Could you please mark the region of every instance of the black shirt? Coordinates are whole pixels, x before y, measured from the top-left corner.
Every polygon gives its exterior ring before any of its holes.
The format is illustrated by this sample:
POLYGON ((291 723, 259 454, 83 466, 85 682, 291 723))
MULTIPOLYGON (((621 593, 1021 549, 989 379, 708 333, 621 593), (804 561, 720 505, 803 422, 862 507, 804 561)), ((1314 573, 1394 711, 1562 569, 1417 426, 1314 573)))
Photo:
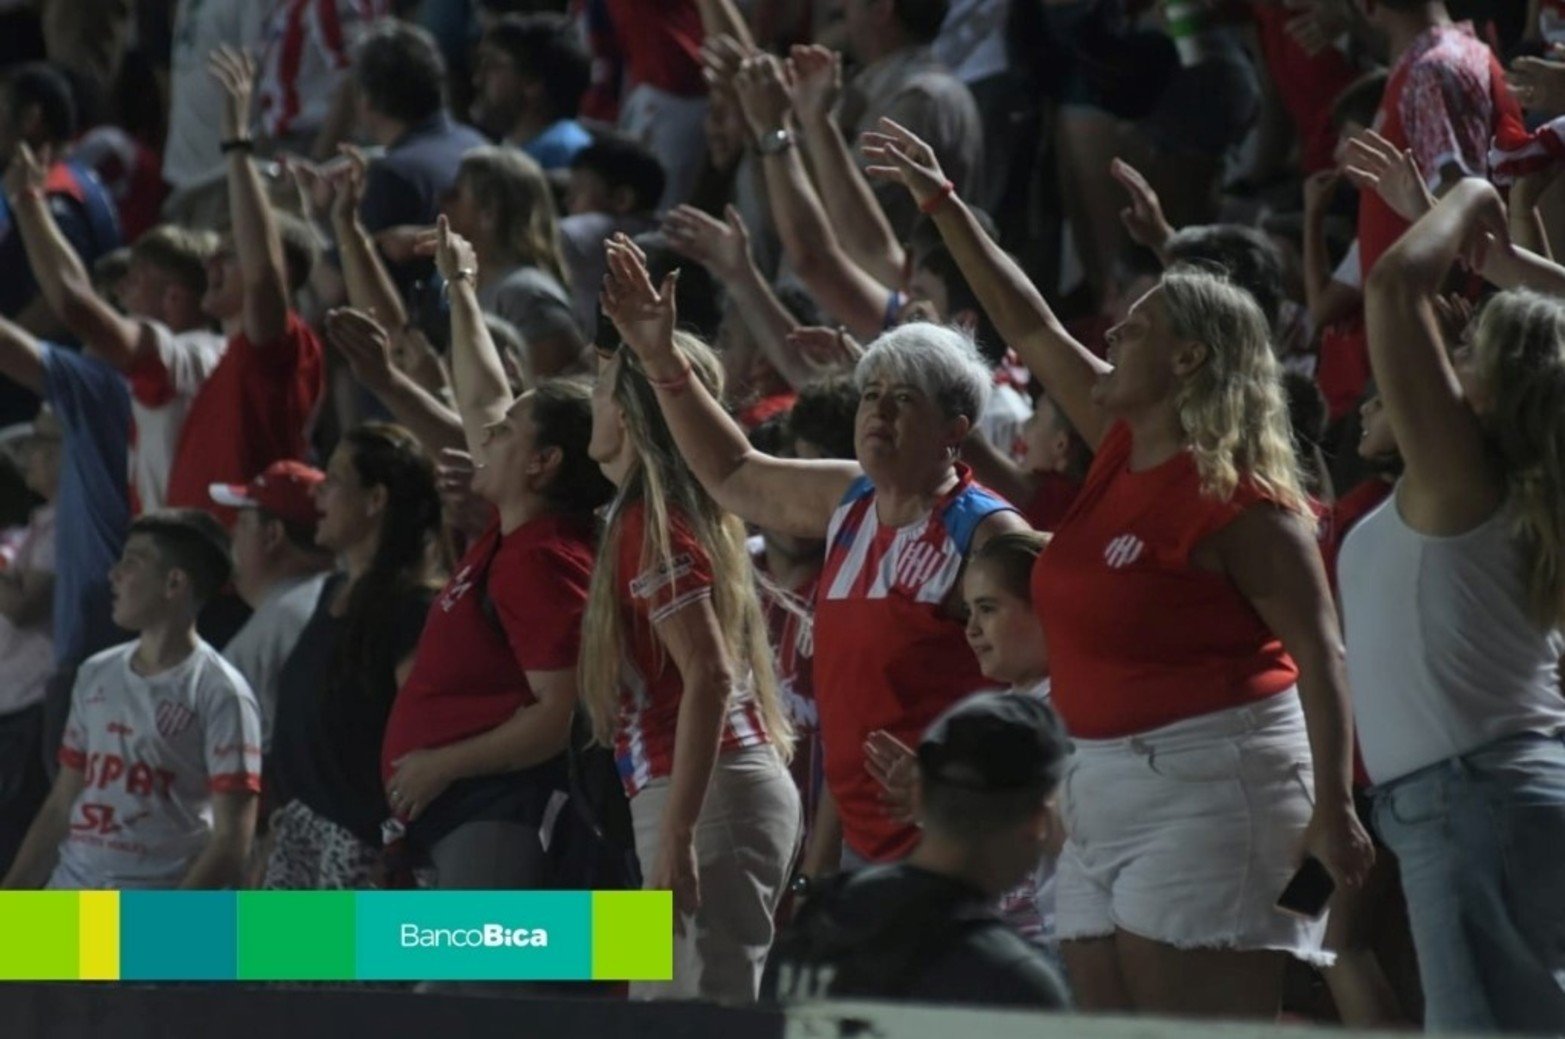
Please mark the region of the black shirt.
POLYGON ((314 613, 280 673, 272 748, 263 773, 277 805, 296 799, 373 847, 381 846, 380 825, 390 816, 381 779, 381 752, 386 723, 397 691, 395 667, 415 649, 433 593, 432 589, 416 588, 402 592, 391 611, 392 623, 386 658, 352 670, 341 684, 332 681, 339 639, 346 619, 331 615, 330 606, 347 575, 337 572, 326 581, 314 613))
POLYGON ((893 998, 935 1003, 1047 1008, 1064 1008, 1070 1003, 1065 985, 1042 953, 1005 925, 996 914, 993 898, 961 881, 903 863, 871 868, 829 879, 776 941, 762 982, 762 998, 893 998))

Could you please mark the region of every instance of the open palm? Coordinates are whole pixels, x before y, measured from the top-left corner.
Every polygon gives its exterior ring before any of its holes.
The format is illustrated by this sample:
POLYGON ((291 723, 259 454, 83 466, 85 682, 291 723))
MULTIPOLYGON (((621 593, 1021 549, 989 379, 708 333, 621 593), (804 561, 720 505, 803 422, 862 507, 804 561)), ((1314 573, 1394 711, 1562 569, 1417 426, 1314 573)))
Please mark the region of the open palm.
POLYGON ((673 338, 676 317, 675 294, 677 271, 670 273, 659 290, 653 287, 646 265, 645 255, 627 236, 617 234, 607 245, 608 269, 600 300, 604 312, 613 322, 623 341, 649 369, 658 362, 671 359, 674 353, 673 338))

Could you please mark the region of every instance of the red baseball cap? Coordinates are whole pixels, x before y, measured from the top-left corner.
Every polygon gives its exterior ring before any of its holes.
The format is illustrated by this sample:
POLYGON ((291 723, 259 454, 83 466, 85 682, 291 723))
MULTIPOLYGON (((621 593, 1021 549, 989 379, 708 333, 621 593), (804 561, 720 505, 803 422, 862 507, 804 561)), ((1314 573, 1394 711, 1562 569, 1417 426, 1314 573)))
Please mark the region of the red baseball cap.
POLYGON ((209 488, 210 497, 218 504, 234 508, 261 508, 283 520, 313 529, 318 518, 314 497, 315 490, 324 479, 324 473, 297 460, 281 460, 271 464, 247 484, 212 484, 209 488))

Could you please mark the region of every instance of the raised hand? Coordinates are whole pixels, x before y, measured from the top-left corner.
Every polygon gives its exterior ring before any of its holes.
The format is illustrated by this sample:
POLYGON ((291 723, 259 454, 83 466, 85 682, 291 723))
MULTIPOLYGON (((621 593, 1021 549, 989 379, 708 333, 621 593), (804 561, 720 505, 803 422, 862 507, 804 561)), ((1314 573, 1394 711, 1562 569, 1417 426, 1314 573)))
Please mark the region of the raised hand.
POLYGON ((494 515, 493 506, 472 491, 472 482, 475 470, 471 456, 468 452, 452 448, 442 448, 436 466, 436 485, 443 504, 447 526, 476 539, 486 530, 494 515))
POLYGON ((1315 56, 1330 48, 1351 27, 1350 15, 1340 4, 1331 0, 1287 0, 1287 6, 1298 13, 1286 24, 1286 31, 1307 54, 1315 56))
POLYGON ((1565 62, 1534 57, 1522 57, 1513 62, 1506 76, 1507 82, 1519 103, 1529 112, 1550 117, 1565 114, 1565 62))
POLYGON ((384 327, 368 313, 351 308, 339 308, 329 312, 326 325, 327 341, 343 355, 356 379, 373 392, 377 392, 390 384, 395 370, 390 337, 384 327))
POLYGON ((1347 142, 1345 175, 1362 190, 1376 192, 1391 209, 1406 220, 1415 221, 1435 205, 1411 150, 1401 151, 1373 130, 1365 130, 1347 142))
POLYGON ((731 97, 735 90, 735 79, 743 63, 752 53, 731 35, 722 34, 705 38, 700 51, 703 77, 714 95, 731 97))
POLYGON ((224 91, 225 99, 220 118, 220 134, 225 141, 248 137, 257 66, 254 57, 246 51, 228 46, 222 46, 213 51, 209 59, 208 70, 224 91))
POLYGON ((650 280, 644 254, 626 235, 616 234, 607 244, 608 269, 600 298, 603 311, 614 323, 622 339, 655 378, 675 362, 673 338, 676 318, 675 293, 679 271, 671 272, 664 280, 660 289, 655 289, 650 280))
POLYGON ((339 151, 344 161, 339 170, 334 172, 330 179, 333 190, 331 213, 334 225, 349 226, 357 219, 367 177, 367 161, 362 151, 353 145, 344 143, 339 146, 339 151))
POLYGON ((437 218, 436 227, 425 231, 420 235, 415 248, 415 255, 434 258, 438 270, 449 284, 471 277, 474 281, 475 287, 478 268, 474 247, 464 238, 452 230, 446 217, 442 215, 437 218))
POLYGON ((749 261, 750 247, 748 231, 738 211, 731 205, 725 209, 725 221, 719 221, 702 211, 683 204, 665 216, 662 230, 671 247, 680 254, 706 267, 720 280, 729 281, 741 275, 749 261))
POLYGON ((1142 174, 1128 163, 1116 157, 1110 165, 1110 175, 1124 187, 1130 197, 1130 205, 1120 211, 1121 220, 1132 240, 1160 255, 1174 233, 1174 229, 1165 217, 1159 197, 1142 174))
MULTIPOLYGON (((387 261, 394 264, 406 263, 420 255, 419 250, 424 243, 433 241, 434 228, 426 226, 412 225, 397 225, 383 230, 374 234, 375 243, 387 261)), ((422 254, 428 256, 433 256, 433 251, 422 254)))
POLYGON ((801 120, 823 120, 832 113, 842 90, 842 58, 840 52, 818 45, 792 47, 788 65, 794 82, 793 95, 795 112, 801 120))
POLYGON ((745 60, 734 81, 740 105, 753 136, 758 137, 787 126, 793 103, 790 85, 786 80, 784 67, 776 57, 771 55, 757 55, 745 60))
POLYGON ((898 123, 888 118, 882 118, 878 130, 865 132, 860 139, 861 151, 875 164, 866 168, 865 173, 872 178, 903 183, 921 207, 946 189, 947 180, 931 147, 898 123))
POLYGON ((864 354, 864 348, 841 327, 833 328, 807 326, 797 328, 788 334, 786 341, 789 347, 818 365, 847 368, 853 367, 864 354))
POLYGON ((26 142, 19 142, 11 156, 5 172, 4 189, 7 196, 14 200, 28 193, 43 190, 53 153, 47 148, 36 154, 26 142))
POLYGON ((916 791, 918 784, 916 753, 889 733, 881 730, 870 734, 864 744, 866 769, 883 790, 881 799, 889 816, 901 823, 915 822, 916 808, 916 791))

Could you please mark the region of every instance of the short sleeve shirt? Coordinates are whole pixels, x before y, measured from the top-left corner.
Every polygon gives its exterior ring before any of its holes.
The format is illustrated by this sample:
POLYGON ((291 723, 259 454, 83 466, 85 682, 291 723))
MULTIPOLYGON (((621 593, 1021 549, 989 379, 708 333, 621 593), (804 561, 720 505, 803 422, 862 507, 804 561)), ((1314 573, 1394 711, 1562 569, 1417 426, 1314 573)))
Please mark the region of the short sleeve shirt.
POLYGON ((256 703, 243 677, 204 641, 180 664, 155 676, 141 676, 130 665, 137 643, 131 642, 94 656, 79 669, 59 757, 61 766, 83 772, 85 788, 72 806, 69 833, 60 850, 60 862, 50 886, 109 888, 162 887, 176 884, 205 846, 212 829, 212 794, 260 790, 260 722, 256 703))

